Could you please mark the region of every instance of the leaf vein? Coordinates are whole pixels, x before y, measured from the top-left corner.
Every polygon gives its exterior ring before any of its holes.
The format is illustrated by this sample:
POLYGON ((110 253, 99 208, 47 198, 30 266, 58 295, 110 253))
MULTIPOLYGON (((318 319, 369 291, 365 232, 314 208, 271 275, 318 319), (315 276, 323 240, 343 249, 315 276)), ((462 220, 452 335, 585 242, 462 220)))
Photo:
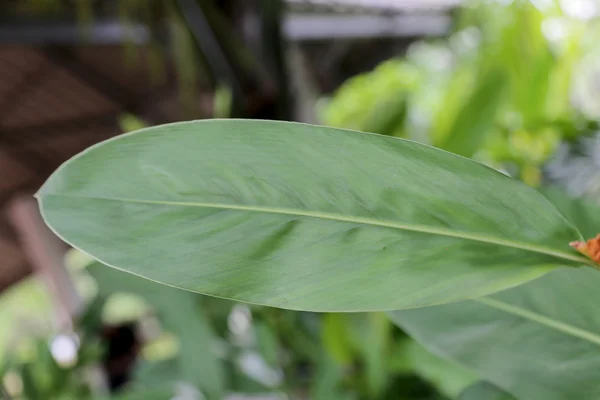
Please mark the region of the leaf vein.
POLYGON ((569 335, 588 341, 600 346, 600 335, 550 318, 533 312, 504 302, 499 300, 488 298, 480 298, 472 300, 489 307, 509 313, 554 329, 569 335))
POLYGON ((365 217, 349 216, 325 212, 260 206, 194 202, 155 200, 93 196, 87 196, 58 193, 47 193, 42 195, 42 201, 44 196, 67 197, 94 200, 99 200, 138 204, 190 207, 197 207, 259 212, 304 217, 354 223, 364 225, 403 230, 457 238, 515 248, 527 251, 544 254, 588 265, 592 265, 591 261, 584 257, 569 253, 537 245, 526 244, 481 234, 477 235, 465 232, 453 231, 446 229, 436 228, 420 225, 411 225, 365 217))

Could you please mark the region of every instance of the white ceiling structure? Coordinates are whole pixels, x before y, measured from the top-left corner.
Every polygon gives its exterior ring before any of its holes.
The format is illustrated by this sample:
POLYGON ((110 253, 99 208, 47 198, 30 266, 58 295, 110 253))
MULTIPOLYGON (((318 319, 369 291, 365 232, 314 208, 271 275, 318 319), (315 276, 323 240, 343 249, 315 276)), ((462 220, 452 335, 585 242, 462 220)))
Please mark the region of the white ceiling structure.
POLYGON ((463 0, 286 0, 293 7, 284 24, 285 35, 290 39, 303 41, 330 39, 372 38, 427 36, 437 36, 446 34, 450 28, 451 18, 444 12, 455 7, 463 0))
POLYGON ((343 9, 354 8, 378 11, 394 11, 399 12, 433 10, 441 10, 451 8, 460 4, 463 0, 287 0, 289 3, 297 5, 333 7, 343 9))

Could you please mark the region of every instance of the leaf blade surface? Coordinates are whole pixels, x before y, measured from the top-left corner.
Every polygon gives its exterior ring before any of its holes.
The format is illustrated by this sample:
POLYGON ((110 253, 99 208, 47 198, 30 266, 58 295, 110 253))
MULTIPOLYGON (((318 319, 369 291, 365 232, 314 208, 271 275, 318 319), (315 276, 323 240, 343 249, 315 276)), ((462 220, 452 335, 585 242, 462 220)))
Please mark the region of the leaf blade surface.
POLYGON ((410 308, 474 298, 520 284, 561 265, 579 266, 586 261, 567 246, 582 237, 543 196, 526 186, 471 160, 406 140, 340 129, 270 121, 209 120, 172 124, 140 130, 96 145, 64 164, 45 184, 38 195, 45 220, 60 237, 106 264, 173 286, 221 297, 291 309, 318 311, 366 311, 410 308))

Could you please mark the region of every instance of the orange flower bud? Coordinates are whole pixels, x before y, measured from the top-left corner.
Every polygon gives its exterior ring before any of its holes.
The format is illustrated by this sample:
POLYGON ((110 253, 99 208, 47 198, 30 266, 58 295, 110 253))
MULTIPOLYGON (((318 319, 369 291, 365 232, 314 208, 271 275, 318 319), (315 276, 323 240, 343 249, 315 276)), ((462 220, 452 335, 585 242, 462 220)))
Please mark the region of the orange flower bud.
POLYGON ((585 255, 594 261, 600 264, 600 233, 597 236, 584 242, 579 241, 571 242, 570 246, 574 248, 581 253, 585 255))

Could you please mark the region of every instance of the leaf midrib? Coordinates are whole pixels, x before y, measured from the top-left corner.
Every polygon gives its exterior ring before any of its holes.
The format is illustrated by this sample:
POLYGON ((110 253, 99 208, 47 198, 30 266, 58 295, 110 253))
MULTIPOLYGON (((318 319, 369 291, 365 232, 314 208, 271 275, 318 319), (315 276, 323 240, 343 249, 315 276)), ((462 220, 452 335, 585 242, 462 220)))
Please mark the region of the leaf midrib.
POLYGON ((510 304, 502 301, 490 298, 480 298, 471 300, 498 310, 511 314, 556 330, 566 334, 572 336, 585 340, 600 346, 600 335, 594 333, 565 323, 536 313, 510 304))
POLYGON ((580 256, 540 246, 527 244, 489 236, 472 234, 444 229, 430 227, 422 225, 412 225, 355 216, 350 217, 338 214, 316 211, 306 211, 295 209, 268 207, 249 205, 238 205, 213 203, 169 201, 95 196, 86 196, 57 193, 42 193, 35 196, 42 198, 48 196, 78 198, 82 199, 112 201, 137 204, 160 205, 222 209, 259 212, 284 215, 288 215, 354 223, 366 225, 425 233, 499 245, 549 255, 567 260, 589 265, 591 260, 580 256))

